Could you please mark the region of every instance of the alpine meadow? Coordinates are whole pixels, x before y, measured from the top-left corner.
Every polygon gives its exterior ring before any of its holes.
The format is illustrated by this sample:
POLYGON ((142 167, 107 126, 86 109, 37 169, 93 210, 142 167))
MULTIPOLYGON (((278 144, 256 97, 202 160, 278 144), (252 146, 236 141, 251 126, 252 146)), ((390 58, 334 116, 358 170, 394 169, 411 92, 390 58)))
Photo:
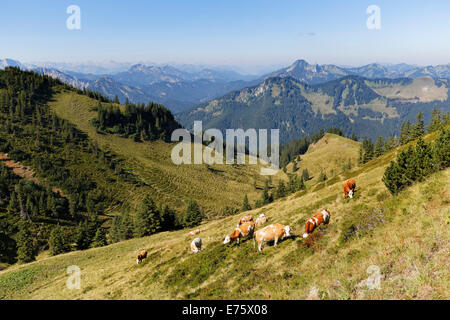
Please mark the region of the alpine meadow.
POLYGON ((238 316, 284 316, 302 308, 321 313, 315 305, 277 305, 277 300, 449 300, 450 291, 450 46, 443 39, 450 29, 450 4, 437 0, 431 4, 401 1, 365 5, 357 1, 256 1, 169 1, 93 3, 86 0, 38 5, 30 0, 6 1, 0 13, 0 93, 0 300, 172 300, 173 305, 148 305, 172 318, 238 316))

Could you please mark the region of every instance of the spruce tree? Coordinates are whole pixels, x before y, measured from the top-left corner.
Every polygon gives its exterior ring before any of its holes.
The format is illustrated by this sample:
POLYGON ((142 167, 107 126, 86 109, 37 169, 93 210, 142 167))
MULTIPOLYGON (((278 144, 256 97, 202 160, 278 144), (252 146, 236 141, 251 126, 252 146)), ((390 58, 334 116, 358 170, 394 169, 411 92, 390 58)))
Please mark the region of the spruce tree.
POLYGON ((420 137, 417 143, 415 153, 415 174, 417 180, 422 181, 423 179, 434 171, 433 154, 431 146, 424 141, 422 137, 420 137))
POLYGON ((249 203, 247 194, 245 194, 244 197, 242 208, 242 212, 248 211, 252 209, 249 203))
POLYGON ((62 229, 59 224, 52 230, 52 231, 50 235, 49 244, 50 250, 50 254, 54 256, 62 253, 69 252, 70 250, 70 244, 68 240, 66 235, 62 229))
POLYGON ((125 240, 132 239, 134 234, 134 230, 133 232, 134 226, 133 221, 129 214, 130 213, 126 210, 122 212, 122 214, 120 220, 119 228, 120 240, 125 240))
POLYGON ((271 202, 271 196, 269 194, 269 187, 267 182, 263 190, 262 197, 261 201, 262 205, 265 205, 271 202))
POLYGON ((109 234, 109 239, 110 243, 116 243, 121 241, 122 240, 120 226, 121 228, 121 217, 119 216, 115 216, 113 220, 111 228, 109 234))
POLYGON ((416 119, 417 119, 416 123, 412 130, 412 140, 416 139, 424 135, 425 131, 425 125, 423 116, 422 112, 419 112, 417 115, 416 119))
POLYGON ((309 173, 307 168, 305 169, 304 169, 302 173, 302 177, 303 181, 309 181, 310 179, 309 173))
POLYGON ((85 222, 80 222, 77 231, 75 239, 76 245, 77 250, 84 250, 89 248, 91 244, 91 240, 92 240, 89 236, 89 226, 87 220, 83 221, 85 222))
POLYGON ((285 197, 287 193, 286 191, 286 187, 284 181, 280 180, 278 186, 276 190, 276 198, 281 198, 285 197))
POLYGON ((404 186, 404 182, 403 171, 396 162, 392 161, 391 161, 390 165, 387 167, 383 176, 382 180, 387 188, 392 194, 396 194, 400 192, 403 188, 404 186))
POLYGON ((176 227, 176 212, 168 207, 167 205, 163 205, 165 206, 160 210, 161 214, 162 226, 162 230, 165 231, 174 230, 176 227))
POLYGON ((318 182, 323 182, 327 180, 328 178, 325 172, 323 171, 322 170, 318 178, 318 182))
POLYGON ((188 200, 186 204, 186 210, 184 216, 184 227, 187 228, 191 228, 200 225, 204 217, 204 215, 201 211, 198 205, 195 201, 191 200, 188 200))
POLYGON ((22 221, 19 227, 19 232, 17 236, 17 258, 20 263, 27 263, 35 260, 36 252, 33 242, 32 235, 30 229, 30 222, 22 221))
POLYGON ((100 227, 97 230, 92 242, 91 247, 95 248, 98 247, 106 246, 107 245, 106 232, 104 228, 100 227))
POLYGON ((374 156, 377 157, 381 156, 384 152, 384 141, 382 137, 380 136, 377 140, 374 147, 374 156))
POLYGON ((442 127, 442 115, 440 110, 435 107, 433 108, 432 114, 430 123, 427 129, 428 133, 429 133, 440 130, 442 127))
POLYGON ((441 170, 446 168, 450 166, 450 129, 441 129, 438 136, 435 141, 433 149, 433 157, 434 163, 437 169, 441 170))
POLYGON ((160 214, 155 205, 154 201, 147 195, 143 200, 136 214, 134 224, 134 237, 142 237, 151 235, 161 230, 161 219, 160 214))

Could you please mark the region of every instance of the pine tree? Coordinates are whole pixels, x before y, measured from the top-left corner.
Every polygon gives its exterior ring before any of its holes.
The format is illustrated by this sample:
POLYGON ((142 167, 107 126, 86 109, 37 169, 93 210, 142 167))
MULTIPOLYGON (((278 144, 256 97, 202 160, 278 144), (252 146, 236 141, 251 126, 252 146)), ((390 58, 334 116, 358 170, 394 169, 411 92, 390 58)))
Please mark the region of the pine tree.
POLYGON ((50 250, 50 254, 54 256, 62 253, 69 252, 70 250, 70 244, 68 240, 66 235, 62 229, 59 224, 52 230, 52 231, 50 235, 49 244, 50 250))
POLYGON ((115 216, 113 220, 111 228, 109 234, 109 239, 110 243, 116 243, 121 241, 122 240, 120 228, 121 224, 121 217, 119 216, 115 216))
POLYGON ((176 212, 168 207, 167 205, 163 205, 165 206, 160 210, 161 214, 162 226, 162 230, 165 231, 174 230, 176 227, 176 212))
POLYGON ((262 197, 261 201, 262 205, 265 205, 271 202, 271 196, 269 194, 269 187, 267 182, 263 190, 262 197))
POLYGON ((375 144, 374 149, 374 156, 377 157, 381 156, 384 152, 384 141, 382 137, 383 136, 379 136, 379 137, 375 144))
POLYGON ((411 124, 409 120, 406 120, 408 121, 402 123, 401 128, 401 130, 399 140, 399 144, 402 145, 406 144, 412 140, 411 134, 412 136, 411 128, 411 124))
POLYGON ((286 196, 287 192, 286 193, 286 188, 285 183, 281 180, 280 179, 278 186, 276 190, 276 198, 282 198, 286 196))
POLYGON ((389 137, 385 143, 384 147, 384 151, 387 152, 391 151, 392 150, 397 147, 397 141, 395 137, 389 137))
POLYGON ((359 154, 358 163, 361 165, 365 163, 364 153, 364 149, 362 144, 361 143, 359 150, 359 154))
POLYGON ((17 258, 20 263, 27 263, 35 260, 36 252, 33 242, 32 235, 30 229, 30 223, 24 221, 20 223, 19 232, 17 236, 17 258))
POLYGON ((305 168, 302 173, 302 177, 303 181, 309 181, 310 179, 309 173, 307 168, 305 168))
POLYGON ((318 182, 323 182, 327 180, 328 178, 325 172, 323 171, 322 170, 318 178, 318 182))
POLYGON ((442 127, 442 115, 440 110, 435 107, 433 108, 432 114, 430 123, 427 129, 428 133, 429 133, 440 130, 442 127))
POLYGON ((127 210, 126 210, 124 211, 123 211, 120 219, 119 232, 120 236, 120 240, 125 240, 132 239, 134 234, 134 230, 133 232, 134 226, 133 221, 129 214, 127 210))
POLYGON ((439 134, 435 141, 433 149, 433 158, 436 168, 440 170, 444 169, 450 166, 450 129, 441 129, 439 134))
POLYGON ((408 186, 412 184, 416 179, 416 157, 414 148, 410 145, 407 149, 401 151, 397 158, 397 164, 401 170, 402 176, 402 183, 404 186, 408 186))
POLYGON ((364 138, 362 145, 363 149, 363 153, 362 162, 363 164, 368 162, 374 158, 374 147, 372 141, 367 138, 364 138))
POLYGON ((107 245, 106 232, 104 228, 100 227, 97 230, 92 242, 91 247, 95 248, 98 247, 106 246, 107 245))
POLYGON ((187 200, 186 210, 184 216, 184 226, 185 228, 189 228, 197 226, 201 223, 205 215, 201 212, 199 207, 195 201, 191 200, 189 200, 188 202, 187 200))
POLYGON ((400 192, 404 187, 404 180, 402 170, 396 162, 392 161, 391 161, 390 165, 387 167, 383 176, 382 180, 387 188, 392 194, 396 194, 400 192))
POLYGON ((80 222, 77 231, 75 239, 76 245, 77 250, 84 250, 89 248, 91 244, 91 240, 89 236, 89 228, 87 220, 83 221, 85 222, 80 222))
POLYGON ((431 146, 424 141, 422 137, 420 137, 417 143, 415 153, 415 161, 416 179, 421 181, 430 174, 435 171, 433 160, 433 152, 431 146))
POLYGON ((134 228, 134 237, 141 237, 148 236, 160 231, 161 227, 161 218, 160 214, 155 205, 154 201, 147 195, 143 200, 137 212, 135 217, 134 228))
POLYGON ((248 211, 252 209, 249 203, 248 199, 247 194, 245 194, 243 202, 242 209, 241 211, 243 212, 248 211))
POLYGON ((425 125, 423 116, 422 112, 419 112, 417 115, 416 119, 417 119, 416 123, 412 130, 412 140, 416 139, 424 135, 425 131, 425 125))

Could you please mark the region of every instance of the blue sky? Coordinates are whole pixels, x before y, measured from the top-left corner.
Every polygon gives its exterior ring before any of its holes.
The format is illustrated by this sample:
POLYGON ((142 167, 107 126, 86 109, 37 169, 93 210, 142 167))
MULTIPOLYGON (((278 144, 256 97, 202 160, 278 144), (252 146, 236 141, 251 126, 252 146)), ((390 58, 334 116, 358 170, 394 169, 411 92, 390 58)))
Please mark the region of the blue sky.
POLYGON ((450 63, 450 0, 423 1, 411 0, 380 1, 350 0, 346 1, 326 0, 315 1, 287 0, 161 0, 122 1, 108 0, 13 0, 3 0, 0 7, 0 58, 8 57, 26 62, 33 61, 150 61, 158 63, 178 63, 240 65, 289 64, 297 59, 305 59, 312 63, 332 63, 344 65, 360 65, 373 62, 393 63, 402 62, 425 65, 450 63), (67 30, 66 25, 67 15, 66 8, 73 3, 81 8, 81 30, 67 30), (366 8, 373 4, 381 7, 381 30, 369 30, 366 26, 367 15, 366 8))

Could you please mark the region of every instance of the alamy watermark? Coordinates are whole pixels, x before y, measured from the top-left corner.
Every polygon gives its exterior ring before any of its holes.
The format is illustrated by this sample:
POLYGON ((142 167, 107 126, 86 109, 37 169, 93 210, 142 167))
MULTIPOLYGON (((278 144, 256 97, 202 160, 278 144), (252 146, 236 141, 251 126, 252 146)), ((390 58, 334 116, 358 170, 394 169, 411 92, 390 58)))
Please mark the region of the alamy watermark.
POLYGON ((172 149, 171 158, 173 163, 177 165, 186 164, 201 164, 205 163, 209 165, 218 164, 224 164, 224 154, 226 154, 225 164, 246 164, 246 153, 248 156, 248 164, 257 165, 259 160, 260 164, 265 165, 269 165, 269 168, 263 167, 260 171, 260 175, 275 175, 279 169, 279 129, 270 129, 270 146, 268 144, 268 129, 249 129, 245 131, 242 129, 227 129, 226 134, 225 147, 222 131, 217 129, 209 129, 203 132, 202 121, 195 121, 193 129, 193 144, 191 133, 185 129, 178 129, 172 132, 171 142, 181 142, 172 149), (211 142, 206 147, 202 146, 204 142, 211 142), (270 148, 270 156, 268 153, 269 146, 270 148))
POLYGON ((366 25, 369 30, 380 30, 381 28, 381 10, 379 6, 375 5, 371 5, 366 9, 366 13, 370 15, 367 20, 366 25))
POLYGON ((66 281, 66 287, 70 290, 77 290, 81 289, 81 270, 78 266, 74 265, 70 265, 72 266, 67 267, 66 272, 69 276, 67 280, 66 281))
POLYGON ((81 10, 79 6, 75 5, 71 5, 66 9, 66 13, 71 15, 67 18, 66 23, 66 25, 67 29, 72 30, 81 30, 81 10))

